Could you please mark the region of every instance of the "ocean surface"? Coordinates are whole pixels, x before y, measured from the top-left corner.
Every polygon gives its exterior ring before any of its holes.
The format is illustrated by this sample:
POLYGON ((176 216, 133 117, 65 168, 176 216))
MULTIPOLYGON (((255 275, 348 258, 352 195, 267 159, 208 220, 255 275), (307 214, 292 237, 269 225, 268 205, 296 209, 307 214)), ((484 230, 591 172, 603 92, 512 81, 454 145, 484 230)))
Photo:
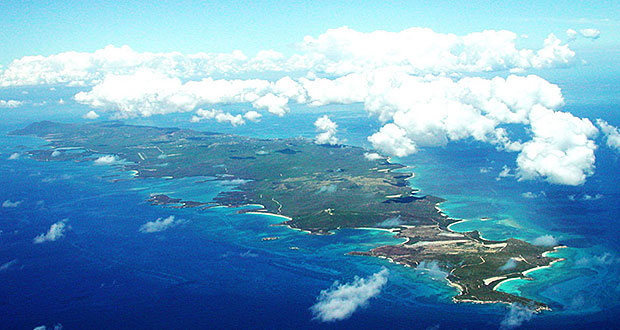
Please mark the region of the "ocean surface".
MULTIPOLYGON (((204 178, 166 179, 136 179, 112 165, 95 166, 92 162, 37 162, 23 155, 14 160, 13 154, 44 147, 45 141, 36 138, 7 136, 7 132, 41 119, 78 122, 86 109, 69 100, 75 89, 33 89, 22 95, 21 90, 3 89, 0 96, 32 100, 24 110, 3 109, 0 115, 0 201, 22 201, 15 207, 0 207, 0 266, 0 308, 1 329, 24 329, 61 324, 64 329, 356 329, 386 328, 401 329, 498 329, 509 312, 505 305, 453 304, 451 298, 457 291, 431 272, 399 266, 377 258, 350 256, 345 253, 401 242, 387 232, 375 230, 340 230, 335 235, 318 236, 271 225, 282 219, 263 215, 238 215, 235 209, 175 209, 150 205, 146 200, 151 193, 164 193, 177 198, 204 201, 235 187, 219 182, 199 182, 204 178), (378 272, 384 267, 389 270, 388 281, 380 294, 346 320, 325 323, 315 319, 310 309, 322 290, 329 289, 336 280, 343 284, 378 272), (62 239, 35 245, 33 239, 64 218, 70 228, 62 239), (181 224, 160 233, 144 233, 139 230, 144 223, 172 216, 181 224), (59 94, 69 105, 57 105, 59 94), (279 240, 261 241, 275 235, 279 240)), ((443 197, 442 210, 450 216, 466 220, 450 227, 459 231, 478 230, 488 239, 520 238, 527 240, 550 234, 567 247, 554 254, 567 260, 529 274, 534 281, 512 280, 501 285, 499 290, 517 293, 548 303, 554 310, 536 315, 519 326, 524 329, 613 329, 620 319, 620 177, 617 154, 598 143, 596 173, 581 187, 556 186, 540 182, 519 182, 513 177, 498 177, 504 166, 514 167, 516 154, 498 152, 490 146, 472 142, 454 142, 445 147, 424 149, 415 155, 396 160, 411 167, 416 177, 409 182, 421 192, 443 197)), ((189 114, 127 120, 128 123, 173 126, 269 138, 299 136, 311 138, 315 135, 313 121, 326 112, 339 126, 338 135, 351 144, 370 147, 366 137, 381 126, 377 120, 368 116, 359 104, 316 109, 297 106, 284 118, 265 116, 262 122, 236 127, 210 122, 189 124, 189 114)), ((563 86, 567 103, 563 110, 593 119, 602 118, 620 126, 619 105, 604 95, 590 100, 579 93, 578 87, 563 86)), ((241 108, 230 106, 223 110, 235 111, 241 108)))

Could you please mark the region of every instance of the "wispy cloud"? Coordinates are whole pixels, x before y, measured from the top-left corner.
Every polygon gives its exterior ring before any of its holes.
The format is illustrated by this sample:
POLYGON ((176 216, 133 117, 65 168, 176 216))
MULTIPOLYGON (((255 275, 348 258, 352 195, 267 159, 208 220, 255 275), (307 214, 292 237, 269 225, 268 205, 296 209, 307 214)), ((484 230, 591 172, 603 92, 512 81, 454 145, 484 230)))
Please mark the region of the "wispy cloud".
POLYGON ((15 208, 19 206, 23 201, 16 201, 6 200, 2 203, 2 207, 5 208, 15 208))
POLYGON ((34 238, 33 243, 40 244, 46 242, 52 242, 64 237, 66 230, 70 228, 66 224, 69 219, 64 219, 51 225, 47 233, 41 234, 34 238))
POLYGON ((8 270, 14 266, 18 263, 18 260, 16 259, 14 259, 1 265, 0 266, 0 272, 4 272, 8 270))
POLYGON ((353 281, 349 283, 342 284, 337 281, 329 289, 321 291, 320 295, 317 299, 317 303, 311 307, 314 318, 324 322, 330 322, 347 319, 359 308, 365 306, 370 299, 378 295, 383 287, 387 282, 389 271, 384 267, 382 270, 366 278, 355 277, 353 281))
POLYGON ((533 310, 525 306, 514 303, 510 307, 508 312, 504 318, 501 322, 500 326, 500 330, 507 330, 516 328, 520 326, 525 322, 529 321, 533 318, 534 314, 533 310))
POLYGON ((148 222, 142 225, 139 229, 140 232, 145 233, 150 233, 161 232, 168 229, 179 225, 185 223, 185 220, 180 220, 182 219, 175 220, 175 216, 171 215, 171 216, 164 218, 159 218, 153 221, 148 222))
POLYGON ((557 239, 554 236, 546 234, 548 235, 543 235, 536 238, 532 240, 532 244, 534 245, 541 246, 548 246, 546 247, 558 245, 558 243, 557 239))

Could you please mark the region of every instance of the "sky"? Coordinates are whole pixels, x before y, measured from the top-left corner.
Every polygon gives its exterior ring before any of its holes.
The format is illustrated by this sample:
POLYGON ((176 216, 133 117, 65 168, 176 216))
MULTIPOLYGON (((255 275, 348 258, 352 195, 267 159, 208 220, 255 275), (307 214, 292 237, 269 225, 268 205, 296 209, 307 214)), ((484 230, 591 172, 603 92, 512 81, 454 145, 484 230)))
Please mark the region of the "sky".
POLYGON ((316 36, 331 28, 345 26, 364 32, 378 30, 397 31, 417 26, 430 28, 437 32, 462 34, 489 29, 505 29, 530 36, 523 43, 527 46, 540 43, 550 32, 562 37, 567 29, 595 28, 601 31, 601 37, 593 48, 614 47, 617 51, 620 44, 620 10, 617 1, 382 1, 167 1, 148 6, 144 1, 25 1, 5 0, 0 3, 0 64, 5 65, 14 59, 29 55, 49 55, 65 51, 93 51, 111 44, 117 46, 128 45, 138 51, 164 52, 175 51, 186 53, 209 52, 229 52, 238 49, 249 55, 264 49, 276 49, 282 52, 292 51, 305 35, 316 36))
MULTIPOLYGON (((445 1, 420 2, 291 1, 273 2, 167 2, 153 6, 131 1, 121 2, 73 1, 55 2, 3 1, 0 5, 0 43, 4 46, 0 56, 0 89, 73 87, 77 89, 70 100, 59 100, 60 109, 77 104, 86 108, 83 120, 124 119, 190 113, 191 124, 211 120, 238 126, 253 123, 267 124, 272 116, 285 116, 297 106, 357 105, 383 124, 378 131, 368 131, 368 141, 381 154, 405 158, 423 148, 443 146, 453 141, 468 140, 491 144, 500 152, 514 153, 516 162, 506 165, 505 174, 520 180, 541 180, 551 184, 576 186, 584 184, 596 169, 595 151, 601 146, 620 151, 620 123, 565 111, 566 99, 561 87, 606 95, 616 105, 620 78, 620 8, 615 1, 574 2, 546 1, 483 2, 471 1, 461 4, 445 1), (227 105, 238 105, 241 110, 225 110, 227 105)), ((339 144, 338 124, 327 117, 316 119, 317 143, 339 144)), ((0 99, 0 111, 18 112, 36 106, 22 91, 15 97, 0 99)))

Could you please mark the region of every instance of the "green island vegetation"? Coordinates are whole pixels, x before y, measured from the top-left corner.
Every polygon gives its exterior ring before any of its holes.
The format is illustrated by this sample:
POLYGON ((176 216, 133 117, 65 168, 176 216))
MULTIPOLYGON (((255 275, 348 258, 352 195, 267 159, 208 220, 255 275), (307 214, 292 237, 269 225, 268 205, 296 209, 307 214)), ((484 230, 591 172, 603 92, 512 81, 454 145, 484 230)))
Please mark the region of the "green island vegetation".
POLYGON ((184 201, 173 196, 153 195, 149 200, 152 204, 173 207, 197 207, 261 205, 260 209, 242 208, 240 212, 257 212, 288 217, 281 224, 315 234, 327 234, 341 228, 373 228, 389 230, 397 237, 406 239, 404 243, 349 254, 377 256, 412 268, 430 261, 446 272, 448 282, 459 290, 455 302, 496 303, 522 303, 536 310, 550 309, 544 303, 495 290, 498 283, 507 279, 522 278, 528 279, 526 270, 547 266, 560 259, 546 256, 557 247, 539 247, 521 240, 489 241, 482 238, 478 232, 456 233, 447 227, 458 221, 443 214, 437 206, 444 200, 433 196, 420 196, 406 181, 412 176, 402 165, 392 163, 385 157, 367 157, 368 151, 358 147, 343 145, 319 145, 307 139, 260 139, 182 129, 126 125, 117 121, 88 124, 66 124, 43 121, 10 133, 16 135, 33 135, 46 139, 50 148, 28 151, 33 158, 42 161, 92 161, 103 155, 113 155, 118 159, 117 166, 135 173, 136 178, 159 178, 210 177, 214 180, 229 180, 237 185, 236 189, 221 193, 212 201, 184 201))

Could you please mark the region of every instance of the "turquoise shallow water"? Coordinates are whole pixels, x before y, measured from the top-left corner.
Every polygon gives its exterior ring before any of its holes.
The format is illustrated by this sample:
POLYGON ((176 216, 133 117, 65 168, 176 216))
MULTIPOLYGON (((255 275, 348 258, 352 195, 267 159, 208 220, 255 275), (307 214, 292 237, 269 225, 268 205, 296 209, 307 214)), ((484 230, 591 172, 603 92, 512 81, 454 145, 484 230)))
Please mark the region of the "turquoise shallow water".
MULTIPOLYGON (((137 180, 113 167, 79 163, 35 162, 24 157, 9 162, 9 154, 41 145, 38 139, 1 136, 0 141, 0 200, 23 201, 19 208, 0 210, 0 264, 17 260, 7 271, 0 272, 4 284, 0 289, 1 316, 9 328, 32 328, 36 325, 62 323, 67 329, 168 328, 390 328, 496 329, 507 311, 504 306, 453 304, 450 299, 457 292, 440 279, 434 279, 425 271, 413 270, 378 259, 345 255, 349 252, 399 242, 383 231, 343 230, 328 236, 315 236, 271 225, 282 220, 262 215, 238 215, 235 209, 175 209, 151 206, 145 201, 151 193, 166 193, 184 199, 207 201, 221 191, 235 187, 221 182, 196 183, 204 178, 137 180), (334 281, 348 282, 377 272, 386 266, 390 273, 388 283, 381 294, 347 320, 329 324, 314 321, 309 310, 321 291, 330 287, 334 281), (72 228, 62 240, 44 245, 33 245, 31 239, 65 217, 72 228), (143 234, 138 230, 145 222, 174 215, 182 224, 157 234, 143 234), (117 175, 130 180, 113 183, 107 175, 117 175), (279 236, 279 240, 264 242, 263 237, 279 236)), ((610 328, 617 321, 620 284, 618 225, 619 205, 617 155, 602 148, 597 151, 597 173, 582 187, 558 187, 539 182, 518 182, 512 177, 496 179, 503 166, 514 164, 514 154, 497 153, 494 149, 472 143, 455 143, 443 148, 423 149, 419 154, 399 160, 412 167, 417 176, 409 182, 424 194, 433 194, 448 199, 440 206, 449 216, 468 220, 452 226, 453 231, 479 230, 486 239, 520 238, 530 240, 549 233, 568 246, 555 254, 567 260, 530 274, 534 281, 509 281, 500 288, 549 303, 555 311, 537 316, 523 328, 558 329, 610 328), (584 195, 603 195, 599 200, 585 200, 584 195), (527 191, 540 196, 532 199, 521 196, 527 191)), ((134 120, 136 124, 175 125, 261 137, 314 136, 313 120, 323 113, 315 109, 299 109, 285 118, 266 118, 264 122, 235 128, 215 123, 189 124, 185 115, 134 120)), ((333 108, 330 117, 340 125, 339 134, 353 144, 368 146, 365 137, 380 124, 354 106, 333 108)), ((35 112, 16 121, 11 113, 0 116, 12 125, 2 127, 3 133, 41 116, 35 112)), ((75 114, 53 115, 53 107, 42 112, 48 119, 75 120, 75 114)))

